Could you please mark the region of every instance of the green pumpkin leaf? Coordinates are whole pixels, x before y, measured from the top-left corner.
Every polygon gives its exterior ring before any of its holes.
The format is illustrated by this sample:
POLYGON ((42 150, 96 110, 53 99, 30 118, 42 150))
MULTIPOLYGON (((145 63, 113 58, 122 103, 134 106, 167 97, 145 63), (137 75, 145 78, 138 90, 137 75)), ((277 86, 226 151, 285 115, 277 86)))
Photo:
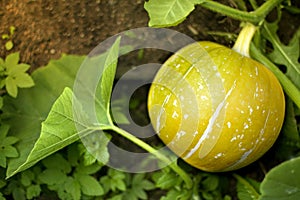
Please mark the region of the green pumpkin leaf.
POLYGON ((282 43, 277 35, 278 26, 277 22, 269 23, 265 22, 262 33, 265 38, 271 42, 274 49, 271 53, 268 54, 268 56, 274 63, 286 66, 286 74, 299 89, 300 89, 300 63, 298 62, 300 54, 300 44, 299 46, 300 39, 299 41, 300 35, 300 29, 296 32, 294 36, 290 41, 288 45, 285 45, 282 43))
POLYGON ((298 131, 295 109, 294 105, 291 99, 287 98, 286 101, 286 112, 283 126, 281 130, 281 133, 277 141, 277 145, 275 146, 276 150, 276 155, 279 159, 284 160, 290 159, 292 157, 296 155, 299 150, 300 146, 300 134, 298 131))
POLYGON ((270 170, 262 182, 260 187, 261 195, 262 193, 260 200, 280 200, 284 199, 291 200, 298 200, 300 197, 300 157, 297 158, 284 162, 270 170))
POLYGON ((199 0, 198 1, 194 3, 193 1, 189 0, 163 0, 165 1, 157 0, 150 0, 147 2, 145 2, 144 7, 148 13, 150 18, 149 25, 149 26, 156 27, 162 27, 175 26, 181 22, 185 20, 185 19, 194 9, 194 5, 195 3, 199 3, 199 0))
MULTIPOLYGON (((17 166, 17 168, 9 175, 11 176, 32 166, 40 160, 69 145, 76 141, 82 136, 83 141, 88 141, 85 136, 91 134, 92 138, 96 139, 96 143, 93 141, 87 144, 93 151, 94 145, 99 146, 98 142, 107 137, 103 134, 98 134, 98 131, 102 129, 108 129, 112 124, 110 117, 109 110, 110 95, 114 78, 116 68, 116 64, 119 48, 120 39, 119 37, 106 56, 99 57, 104 59, 104 70, 101 82, 99 88, 100 91, 95 94, 100 94, 100 98, 98 95, 94 100, 98 106, 97 115, 101 123, 102 124, 96 126, 92 124, 83 110, 82 105, 78 102, 69 88, 66 88, 54 104, 46 120, 42 124, 41 134, 31 150, 27 156, 25 161, 17 166)), ((105 155, 100 154, 96 154, 101 161, 106 161, 108 153, 104 151, 105 155)), ((105 142, 107 143, 108 138, 105 142)), ((102 67, 101 65, 97 65, 102 67)))
POLYGON ((21 140, 15 145, 20 154, 18 158, 11 159, 8 163, 7 177, 9 177, 16 173, 18 168, 25 162, 28 156, 40 134, 41 128, 41 122, 45 120, 52 106, 55 101, 66 87, 72 87, 77 71, 85 57, 85 56, 64 55, 58 60, 51 60, 48 65, 37 70, 31 75, 36 85, 34 87, 27 89, 20 89, 18 96, 16 99, 9 97, 4 98, 3 114, 2 116, 4 122, 10 125, 11 135, 21 140))
POLYGON ((49 114, 47 119, 42 123, 42 127, 41 134, 27 158, 25 162, 17 168, 16 172, 22 171, 32 166, 42 159, 71 143, 72 143, 78 139, 77 131, 74 125, 72 118, 73 118, 72 107, 71 103, 72 101, 72 93, 70 89, 66 88, 63 93, 54 104, 49 114), (63 125, 64 129, 61 128, 63 125))
POLYGON ((289 99, 286 102, 286 113, 284 123, 282 129, 282 134, 287 138, 294 141, 300 141, 300 137, 297 126, 297 122, 295 118, 296 118, 295 110, 293 102, 289 99))
MULTIPOLYGON (((115 77, 117 62, 117 60, 119 52, 119 48, 120 38, 118 38, 115 43, 111 48, 111 49, 108 53, 107 57, 105 60, 103 74, 101 78, 100 84, 98 88, 100 90, 101 96, 99 97, 103 97, 98 99, 103 105, 99 105, 100 108, 105 107, 106 117, 110 118, 109 110, 111 93, 115 77)), ((100 113, 103 114, 105 113, 100 113)))

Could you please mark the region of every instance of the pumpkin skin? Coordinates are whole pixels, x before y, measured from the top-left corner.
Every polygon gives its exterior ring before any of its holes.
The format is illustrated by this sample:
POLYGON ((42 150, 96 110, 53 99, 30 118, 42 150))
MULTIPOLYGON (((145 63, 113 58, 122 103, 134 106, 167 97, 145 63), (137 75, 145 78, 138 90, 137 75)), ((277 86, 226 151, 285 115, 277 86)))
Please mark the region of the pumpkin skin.
POLYGON ((280 84, 276 78, 266 67, 252 59, 242 55, 227 47, 211 42, 204 41, 191 44, 183 48, 170 57, 162 66, 154 78, 148 94, 148 106, 149 116, 154 129, 163 142, 175 153, 189 164, 204 171, 217 172, 235 170, 245 166, 257 160, 273 145, 278 136, 284 120, 285 102, 283 91, 280 84))

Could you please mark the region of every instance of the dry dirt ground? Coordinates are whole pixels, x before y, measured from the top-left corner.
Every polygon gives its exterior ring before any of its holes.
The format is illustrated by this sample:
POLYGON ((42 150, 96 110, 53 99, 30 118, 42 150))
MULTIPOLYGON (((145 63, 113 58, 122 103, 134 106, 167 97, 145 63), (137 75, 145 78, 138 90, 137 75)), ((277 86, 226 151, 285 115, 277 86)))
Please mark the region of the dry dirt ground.
MULTIPOLYGON (((101 42, 111 36, 123 31, 139 27, 146 27, 149 19, 147 14, 143 7, 144 1, 140 0, 118 1, 120 0, 91 0, 87 1, 73 0, 0 0, 0 34, 8 33, 10 25, 17 28, 13 37, 14 48, 10 51, 6 51, 4 47, 5 40, 0 40, 0 56, 3 57, 13 51, 20 51, 22 62, 30 63, 33 69, 47 64, 50 59, 59 58, 62 53, 73 54, 87 54, 101 42)), ((198 40, 209 39, 215 39, 207 35, 207 31, 214 31, 237 32, 239 28, 238 23, 223 16, 199 8, 182 24, 177 27, 173 28, 189 35, 198 40)))
MULTIPOLYGON (((16 27, 16 31, 12 38, 15 47, 10 51, 6 51, 4 47, 5 40, 0 40, 0 56, 4 57, 12 51, 20 51, 22 62, 26 62, 32 66, 32 70, 36 68, 47 64, 50 59, 55 59, 60 57, 62 53, 71 54, 87 54, 101 42, 111 36, 123 31, 140 27, 146 27, 149 19, 147 14, 143 7, 144 1, 140 0, 118 1, 120 0, 91 0, 87 1, 73 0, 0 0, 0 35, 8 33, 10 25, 16 27)), ((193 37, 196 40, 213 40, 226 45, 231 45, 229 40, 224 37, 211 36, 208 31, 214 31, 238 33, 239 29, 239 22, 201 8, 198 6, 194 12, 184 22, 178 26, 172 28, 193 37)), ((285 39, 289 38, 297 26, 299 18, 297 19, 288 15, 284 15, 287 19, 287 23, 282 23, 285 39)), ((225 3, 233 7, 235 6, 234 1, 230 0, 225 3)))
MULTIPOLYGON (((6 51, 4 47, 5 41, 0 39, 0 57, 4 57, 12 51, 20 51, 21 55, 21 60, 31 65, 33 69, 47 64, 50 59, 59 58, 62 53, 73 54, 87 54, 101 42, 111 36, 123 31, 139 27, 146 27, 149 19, 147 14, 143 7, 144 0, 130 0, 126 1, 114 0, 91 0, 85 1, 73 0, 0 0, 0 35, 8 33, 10 25, 16 27, 16 31, 12 38, 15 47, 10 51, 6 51)), ((194 12, 190 15, 186 21, 178 26, 173 28, 192 37, 196 40, 214 40, 230 46, 230 42, 223 37, 218 37, 207 34, 210 31, 214 31, 238 33, 239 29, 239 22, 201 8, 198 6, 194 12)), ((299 25, 299 20, 289 17, 289 15, 283 15, 287 19, 287 23, 282 23, 283 37, 288 38, 299 25)), ((232 0, 223 2, 234 7, 235 5, 232 0)))
MULTIPOLYGON (((112 0, 92 0, 86 1, 72 0, 0 0, 0 35, 8 33, 10 25, 16 27, 16 31, 12 38, 15 47, 10 51, 6 51, 4 47, 5 40, 0 40, 0 56, 4 57, 12 51, 20 51, 22 61, 31 64, 32 70, 36 68, 47 64, 50 59, 59 58, 62 53, 73 54, 87 54, 98 44, 109 37, 123 31, 139 27, 146 27, 149 19, 147 14, 143 7, 144 0, 130 0, 126 1, 112 0)), ((239 22, 201 8, 198 6, 194 12, 188 17, 186 21, 178 26, 172 28, 193 37, 196 40, 214 40, 229 46, 231 42, 222 37, 218 37, 207 34, 210 31, 214 31, 238 33, 239 29, 239 22)), ((282 24, 285 39, 289 38, 298 25, 300 20, 288 15, 284 15, 287 19, 287 23, 282 24)), ((224 1, 223 2, 235 8, 234 0, 224 1)))

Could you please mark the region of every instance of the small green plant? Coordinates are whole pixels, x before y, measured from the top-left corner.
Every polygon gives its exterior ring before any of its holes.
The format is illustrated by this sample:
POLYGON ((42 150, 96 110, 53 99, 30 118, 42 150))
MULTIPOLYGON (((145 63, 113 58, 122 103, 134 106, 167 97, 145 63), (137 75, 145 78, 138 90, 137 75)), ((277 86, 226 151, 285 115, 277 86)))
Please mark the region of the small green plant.
POLYGON ((99 196, 104 193, 103 188, 95 177, 91 175, 95 173, 103 166, 96 163, 90 164, 85 166, 80 157, 79 151, 76 152, 76 146, 70 146, 71 149, 69 150, 66 158, 61 154, 57 153, 43 160, 42 163, 45 168, 38 176, 38 178, 42 184, 46 184, 48 188, 52 191, 56 191, 60 199, 73 200, 78 200, 82 199, 82 196, 99 196), (56 165, 58 161, 60 164, 56 165))
POLYGON ((33 86, 34 82, 30 76, 30 75, 25 72, 30 68, 30 65, 26 64, 23 63, 19 64, 20 56, 18 52, 17 53, 13 53, 8 55, 4 61, 1 57, 0 60, 0 88, 2 89, 5 87, 9 95, 13 97, 16 97, 18 93, 18 88, 28 88, 33 86))
POLYGON ((9 130, 9 126, 7 125, 1 125, 0 128, 0 167, 6 168, 7 166, 7 158, 13 158, 18 156, 19 155, 17 150, 13 145, 18 142, 19 139, 17 137, 11 136, 7 136, 9 130))
POLYGON ((5 49, 8 51, 12 49, 14 45, 12 39, 15 32, 15 28, 16 29, 14 26, 10 26, 9 30, 9 34, 2 34, 2 39, 6 41, 5 44, 5 49))
POLYGON ((6 186, 3 190, 3 194, 7 196, 11 195, 14 199, 22 200, 29 199, 33 199, 41 195, 41 187, 40 182, 37 178, 37 174, 40 173, 40 166, 36 166, 31 169, 25 171, 21 173, 13 179, 9 180, 6 186))

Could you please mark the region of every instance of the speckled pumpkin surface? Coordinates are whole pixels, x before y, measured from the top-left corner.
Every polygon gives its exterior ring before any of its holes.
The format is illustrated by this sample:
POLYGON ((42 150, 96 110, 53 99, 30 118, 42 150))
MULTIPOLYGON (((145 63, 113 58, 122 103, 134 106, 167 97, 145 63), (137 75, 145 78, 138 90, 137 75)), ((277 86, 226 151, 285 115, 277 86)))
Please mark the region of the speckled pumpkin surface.
POLYGON ((279 134, 284 118, 285 105, 283 91, 276 77, 263 65, 228 48, 212 42, 198 42, 189 45, 180 50, 166 61, 158 72, 149 91, 148 102, 149 115, 154 129, 165 144, 180 157, 193 166, 202 170, 214 172, 234 170, 250 164, 259 158, 273 145, 279 134))

